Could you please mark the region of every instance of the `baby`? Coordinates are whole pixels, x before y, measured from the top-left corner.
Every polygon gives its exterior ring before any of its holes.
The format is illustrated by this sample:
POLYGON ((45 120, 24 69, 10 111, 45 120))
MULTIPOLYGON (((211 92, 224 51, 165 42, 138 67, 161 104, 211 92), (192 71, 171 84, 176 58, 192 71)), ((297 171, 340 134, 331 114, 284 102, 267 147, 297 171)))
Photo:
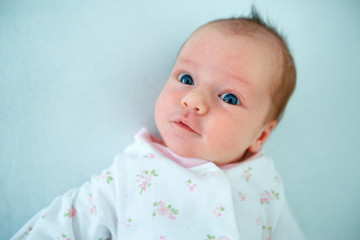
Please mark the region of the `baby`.
POLYGON ((260 150, 278 122, 295 87, 295 66, 286 44, 273 28, 266 25, 254 10, 249 18, 228 19, 213 21, 197 29, 183 45, 167 82, 157 100, 155 108, 155 121, 162 140, 154 138, 143 128, 135 137, 135 142, 115 158, 113 165, 78 189, 74 189, 55 199, 51 205, 34 216, 12 239, 103 239, 250 239, 304 239, 288 207, 281 179, 275 169, 272 161, 260 150))

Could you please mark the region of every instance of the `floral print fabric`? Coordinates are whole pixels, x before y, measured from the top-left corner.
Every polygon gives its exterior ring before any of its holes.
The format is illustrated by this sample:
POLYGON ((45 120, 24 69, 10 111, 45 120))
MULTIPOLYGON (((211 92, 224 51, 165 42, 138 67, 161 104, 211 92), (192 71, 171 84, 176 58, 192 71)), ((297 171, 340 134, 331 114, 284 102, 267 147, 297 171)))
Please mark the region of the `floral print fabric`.
POLYGON ((138 140, 122 153, 117 156, 112 166, 93 178, 78 189, 71 190, 58 198, 48 207, 32 218, 12 239, 93 239, 97 240, 116 239, 218 239, 226 240, 257 239, 304 239, 288 208, 281 179, 275 169, 272 160, 263 155, 257 158, 227 170, 222 170, 212 163, 207 163, 200 166, 188 169, 181 166, 165 157, 144 140, 138 140))

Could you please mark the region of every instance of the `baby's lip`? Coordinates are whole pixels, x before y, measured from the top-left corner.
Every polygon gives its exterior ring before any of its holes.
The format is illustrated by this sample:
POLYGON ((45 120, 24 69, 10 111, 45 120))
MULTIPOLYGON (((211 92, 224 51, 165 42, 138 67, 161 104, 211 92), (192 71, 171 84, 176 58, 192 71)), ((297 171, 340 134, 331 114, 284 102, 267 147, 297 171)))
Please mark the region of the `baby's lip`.
POLYGON ((194 128, 193 124, 189 123, 191 122, 185 119, 179 119, 172 122, 177 125, 177 126, 181 128, 197 134, 200 135, 200 133, 194 128))

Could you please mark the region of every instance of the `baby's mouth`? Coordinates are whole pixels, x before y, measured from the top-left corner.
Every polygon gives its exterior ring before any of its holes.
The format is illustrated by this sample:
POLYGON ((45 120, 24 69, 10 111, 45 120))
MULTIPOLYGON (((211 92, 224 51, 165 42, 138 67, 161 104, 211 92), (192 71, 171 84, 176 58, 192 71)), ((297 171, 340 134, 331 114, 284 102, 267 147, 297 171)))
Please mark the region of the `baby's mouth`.
POLYGON ((200 134, 198 133, 188 125, 182 121, 174 121, 174 124, 179 127, 193 133, 200 134))

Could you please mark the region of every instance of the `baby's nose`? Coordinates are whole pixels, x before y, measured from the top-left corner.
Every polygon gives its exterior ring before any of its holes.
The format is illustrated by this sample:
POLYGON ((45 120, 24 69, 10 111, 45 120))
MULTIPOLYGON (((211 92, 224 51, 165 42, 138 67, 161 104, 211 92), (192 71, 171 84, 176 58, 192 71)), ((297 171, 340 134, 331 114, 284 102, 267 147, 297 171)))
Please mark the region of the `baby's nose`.
POLYGON ((189 109, 189 110, 194 111, 198 114, 201 115, 206 114, 208 111, 209 106, 208 105, 206 98, 206 93, 203 92, 205 91, 193 90, 187 94, 181 101, 182 106, 189 109))

